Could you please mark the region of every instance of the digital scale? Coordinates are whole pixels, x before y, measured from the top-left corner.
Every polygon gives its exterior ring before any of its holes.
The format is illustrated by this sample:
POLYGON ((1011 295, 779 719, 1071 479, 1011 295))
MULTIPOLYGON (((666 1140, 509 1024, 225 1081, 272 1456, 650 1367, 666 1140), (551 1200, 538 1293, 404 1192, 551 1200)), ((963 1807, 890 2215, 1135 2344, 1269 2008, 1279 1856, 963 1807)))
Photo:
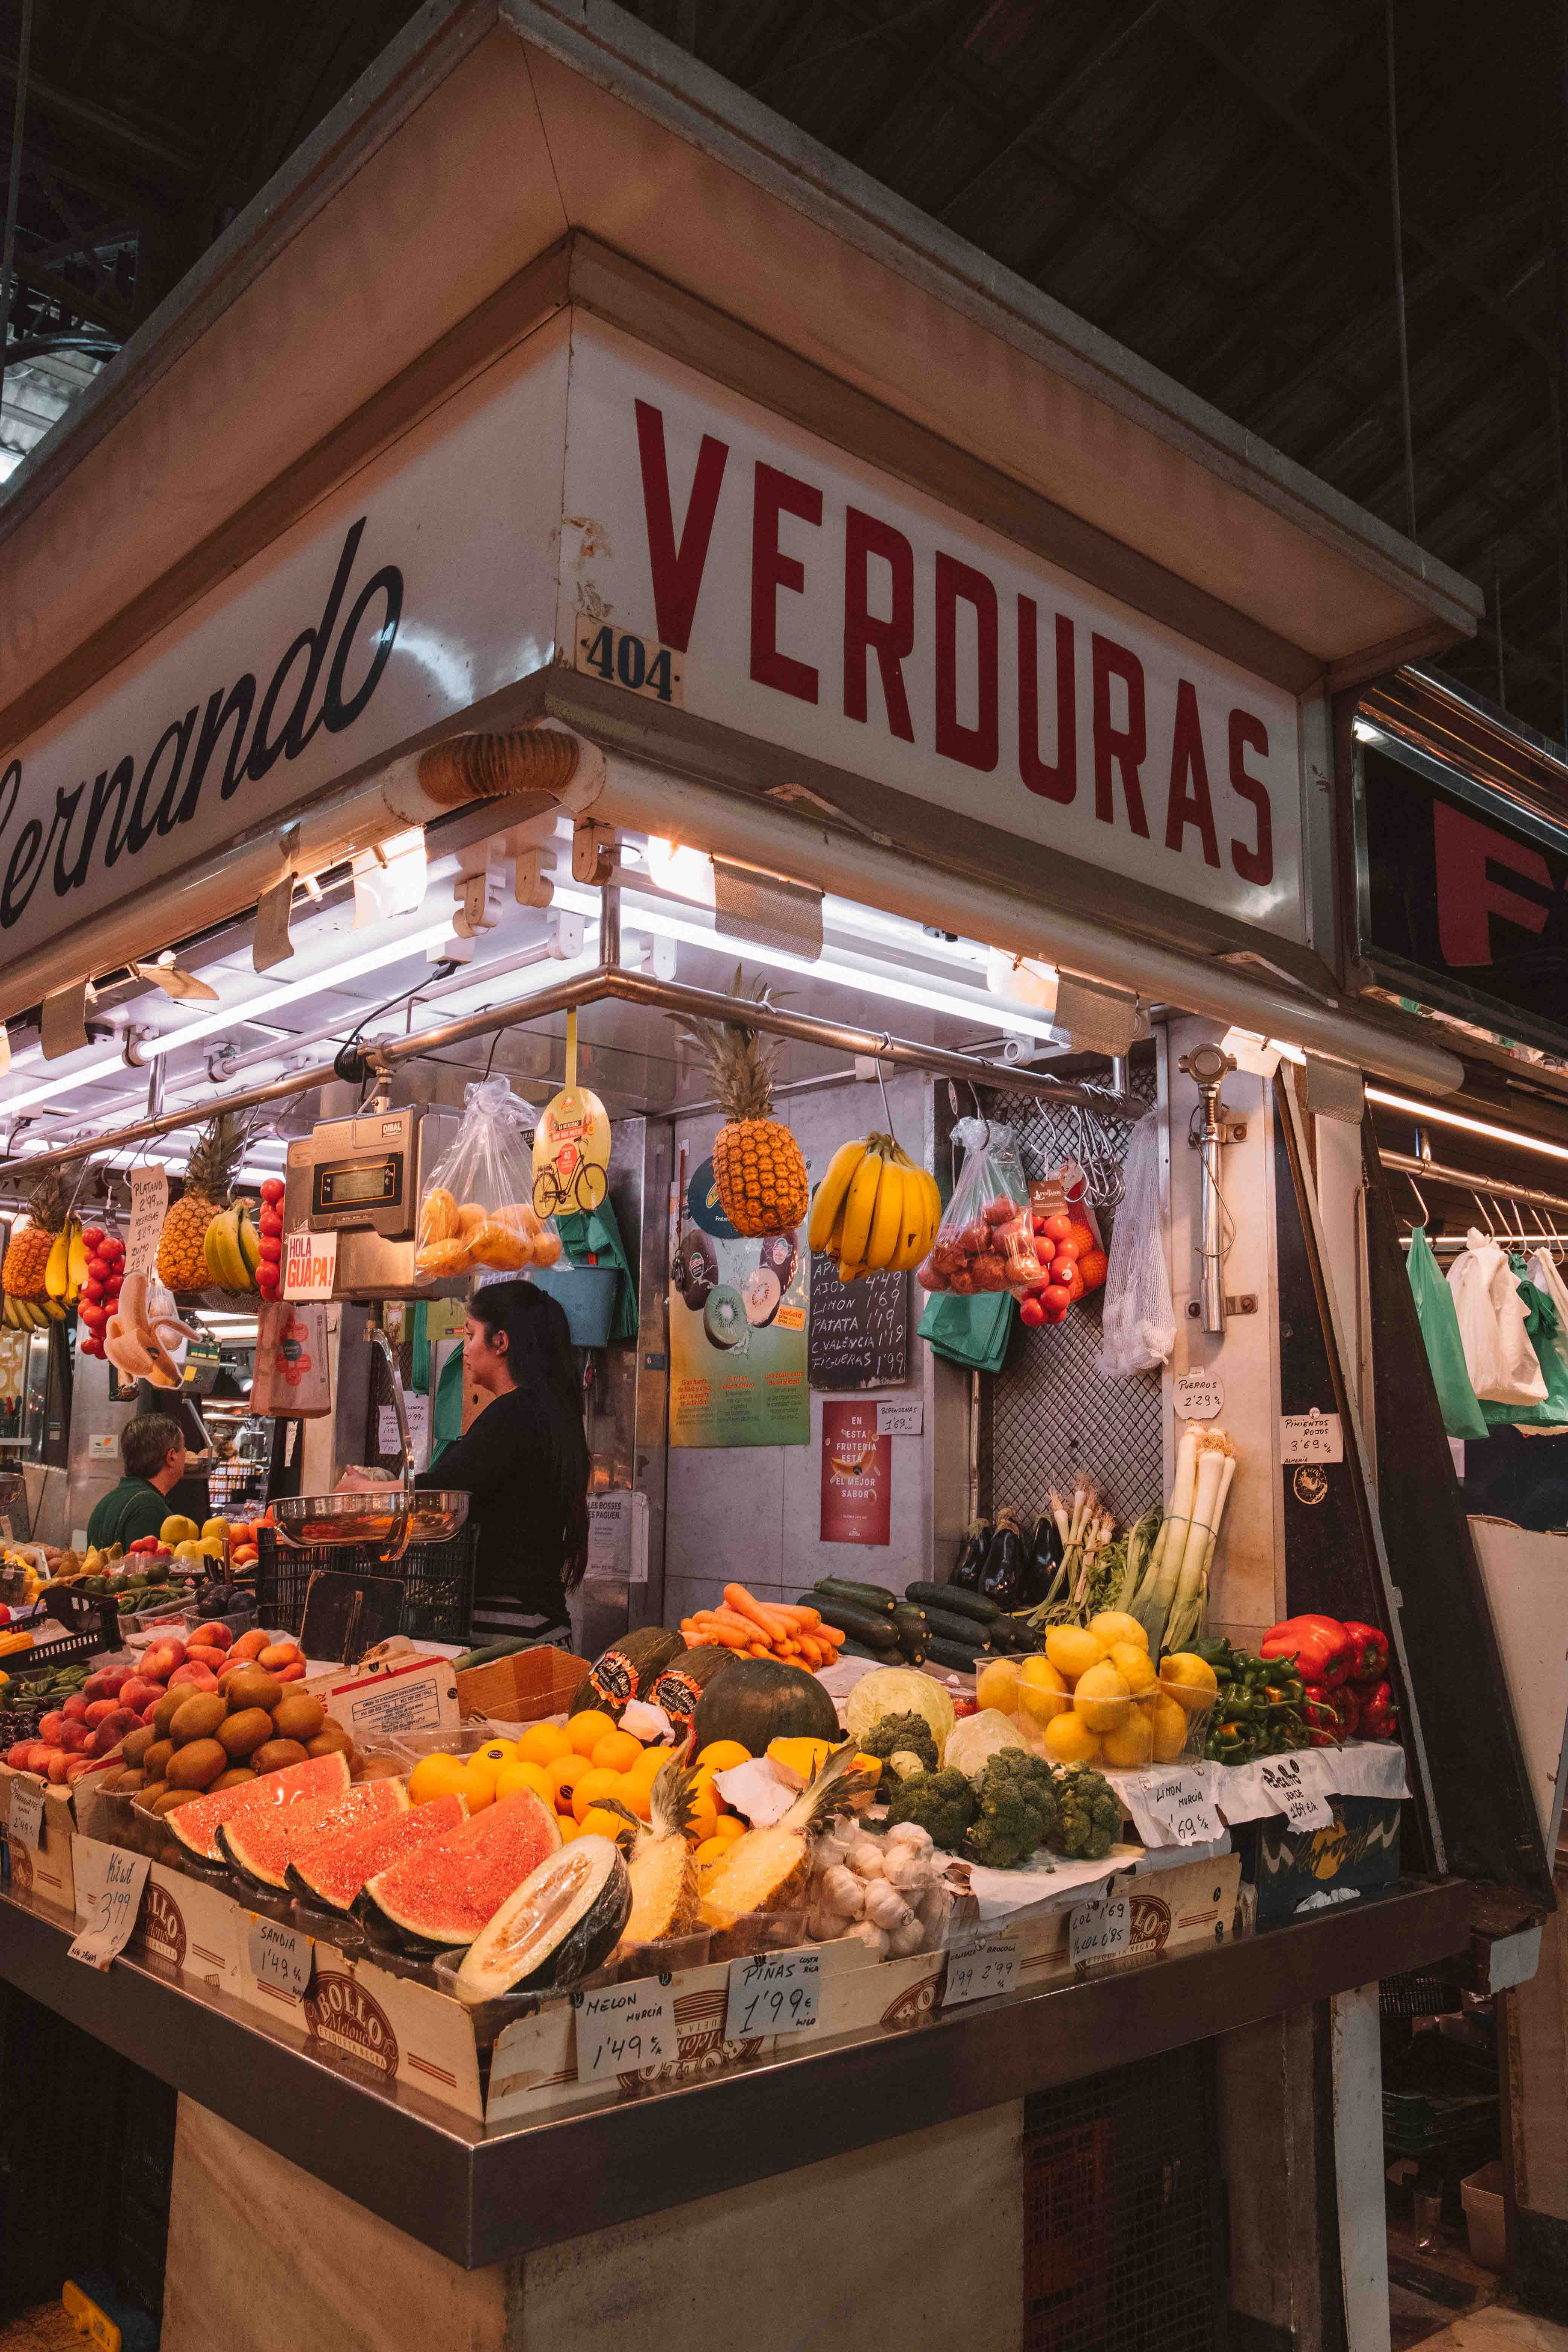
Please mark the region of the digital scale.
POLYGON ((427 1295, 437 1286, 416 1277, 414 1263, 416 1211, 426 1176, 450 1146, 461 1114, 455 1109, 410 1106, 400 1108, 374 1107, 348 1118, 324 1122, 288 1145, 283 1210, 285 1232, 336 1233, 339 1236, 334 1297, 352 1299, 427 1295))

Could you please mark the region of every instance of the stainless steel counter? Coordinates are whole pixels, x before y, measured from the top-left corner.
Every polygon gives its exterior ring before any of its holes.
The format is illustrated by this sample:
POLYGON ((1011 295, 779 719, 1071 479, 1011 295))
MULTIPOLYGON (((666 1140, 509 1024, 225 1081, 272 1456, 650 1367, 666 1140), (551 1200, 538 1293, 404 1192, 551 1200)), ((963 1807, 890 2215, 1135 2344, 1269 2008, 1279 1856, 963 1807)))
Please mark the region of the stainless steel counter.
POLYGON ((66 1958, 73 1929, 58 1913, 0 1897, 0 1976, 424 2244, 472 2269, 647 2213, 1202 2039, 1466 1949, 1468 1941, 1467 1883, 1415 1884, 1243 1940, 1159 1961, 1143 1969, 967 2007, 907 2035, 842 2038, 795 2060, 491 2134, 404 2091, 380 2092, 346 2077, 226 1998, 120 1958, 106 1974, 66 1958))

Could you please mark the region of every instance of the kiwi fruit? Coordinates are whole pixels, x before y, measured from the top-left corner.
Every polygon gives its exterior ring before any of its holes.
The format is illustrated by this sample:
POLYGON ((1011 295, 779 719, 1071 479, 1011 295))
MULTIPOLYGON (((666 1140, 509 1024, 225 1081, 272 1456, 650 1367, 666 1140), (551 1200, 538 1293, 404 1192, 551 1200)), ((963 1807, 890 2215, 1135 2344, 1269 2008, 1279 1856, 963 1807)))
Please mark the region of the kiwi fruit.
POLYGON ((173 1787, 167 1787, 151 1809, 160 1818, 193 1800, 203 1791, 194 1789, 173 1787))
POLYGON ((135 1808, 152 1813, 156 1809, 157 1801, 165 1793, 167 1783, 161 1778, 145 1777, 142 1789, 135 1795, 134 1801, 135 1808))
POLYGON ((169 1735, 178 1747, 189 1742, 211 1740, 227 1716, 227 1701, 218 1693, 198 1693, 184 1700, 173 1717, 169 1735))
POLYGON ((174 1751, 173 1739, 166 1735, 162 1737, 144 1751, 142 1760, 142 1769, 152 1779, 163 1780, 166 1776, 166 1769, 174 1751))
POLYGON ((235 1766, 224 1771, 211 1784, 211 1792, 217 1792, 252 1781, 258 1776, 246 1766, 235 1766))
POLYGON ((156 1737, 153 1727, 143 1725, 126 1734, 121 1745, 121 1751, 127 1765, 139 1769, 156 1737))
POLYGON ((276 1735, 307 1744, 321 1732, 325 1722, 325 1708, 319 1698, 290 1692, 281 1698, 271 1712, 276 1735))
POLYGON ((275 1738, 255 1750, 248 1760, 257 1774, 265 1774, 307 1760, 307 1749, 300 1741, 285 1738, 275 1738))
POLYGON ((252 1707, 229 1716, 216 1729, 216 1735, 232 1761, 243 1761, 274 1735, 272 1718, 263 1708, 252 1707))
POLYGON ((117 1767, 95 1776, 95 1786, 97 1792, 100 1794, 117 1791, 124 1776, 124 1767, 117 1767))
POLYGON ((216 1739, 204 1738, 192 1740, 174 1752, 169 1760, 165 1776, 170 1788, 205 1790, 227 1768, 229 1760, 223 1748, 216 1739))
POLYGON ((285 1686, 271 1674, 258 1667, 248 1666, 227 1676, 225 1685, 229 1706, 237 1712, 262 1708, 270 1714, 283 1696, 285 1686))
POLYGON ((155 1708, 152 1726, 156 1740, 169 1738, 174 1717, 189 1695, 186 1686, 181 1686, 172 1691, 167 1691, 155 1708))
POLYGON ((139 1793, 146 1784, 146 1776, 138 1769, 129 1769, 122 1771, 117 1780, 117 1792, 125 1795, 139 1793))

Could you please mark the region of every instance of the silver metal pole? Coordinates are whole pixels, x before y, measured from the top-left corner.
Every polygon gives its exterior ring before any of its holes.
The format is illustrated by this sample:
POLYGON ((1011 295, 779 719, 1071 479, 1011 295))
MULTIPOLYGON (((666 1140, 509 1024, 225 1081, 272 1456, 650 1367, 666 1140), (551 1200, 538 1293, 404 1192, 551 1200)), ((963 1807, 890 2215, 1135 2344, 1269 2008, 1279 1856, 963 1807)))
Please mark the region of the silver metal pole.
POLYGON ((1416 504, 1405 294, 1395 79, 1395 41, 1394 0, 1385 0, 1385 35, 1390 179, 1394 267, 1396 322, 1401 388, 1401 401, 1408 534, 1414 540, 1416 536, 1416 504))

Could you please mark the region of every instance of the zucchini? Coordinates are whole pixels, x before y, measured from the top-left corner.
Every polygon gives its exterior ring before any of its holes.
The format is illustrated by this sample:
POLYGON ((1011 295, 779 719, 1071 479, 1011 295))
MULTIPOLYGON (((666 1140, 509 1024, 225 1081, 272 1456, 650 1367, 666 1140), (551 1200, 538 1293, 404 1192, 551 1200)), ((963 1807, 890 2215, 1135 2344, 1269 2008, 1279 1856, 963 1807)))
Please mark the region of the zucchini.
POLYGON ((900 1603, 895 1610, 894 1620, 900 1647, 904 1656, 912 1664, 923 1664, 927 1650, 929 1633, 923 1612, 906 1603, 900 1603))
POLYGON ((885 1664, 890 1654, 887 1651, 873 1649, 853 1638, 847 1638, 839 1649, 839 1656, 854 1656, 870 1661, 879 1664, 885 1664))
POLYGON ((991 1624, 1001 1613, 996 1603, 979 1594, 949 1583, 915 1582, 906 1588, 905 1600, 926 1608, 935 1607, 945 1612, 972 1617, 983 1624, 991 1624))
POLYGON ((812 1594, 804 1596, 806 1605, 816 1605, 816 1595, 826 1594, 829 1599, 862 1609, 890 1616, 895 1605, 896 1596, 885 1587, 853 1580, 829 1577, 818 1580, 812 1594))
POLYGON ((490 1644, 471 1650, 453 1661, 455 1671, 465 1671, 477 1666, 492 1663, 531 1646, 526 1637, 507 1637, 490 1644))
POLYGON ((907 1625, 921 1632, 928 1630, 928 1622, 925 1610, 906 1601, 896 1602, 893 1613, 895 1624, 901 1628, 907 1625))
POLYGON ((933 1639, 928 1644, 927 1662, 970 1674, 974 1674, 981 1657, 966 1645, 962 1645, 942 1639, 933 1639))
POLYGON ((836 1599, 817 1590, 806 1597, 805 1604, 816 1607, 824 1622, 848 1636, 881 1653, 895 1652, 899 1646, 898 1636, 890 1611, 886 1616, 836 1599))
POLYGON ((928 1639, 942 1641, 969 1648, 975 1653, 985 1653, 999 1645, 994 1643, 992 1629, 981 1626, 973 1621, 956 1613, 933 1609, 927 1611, 928 1639))

